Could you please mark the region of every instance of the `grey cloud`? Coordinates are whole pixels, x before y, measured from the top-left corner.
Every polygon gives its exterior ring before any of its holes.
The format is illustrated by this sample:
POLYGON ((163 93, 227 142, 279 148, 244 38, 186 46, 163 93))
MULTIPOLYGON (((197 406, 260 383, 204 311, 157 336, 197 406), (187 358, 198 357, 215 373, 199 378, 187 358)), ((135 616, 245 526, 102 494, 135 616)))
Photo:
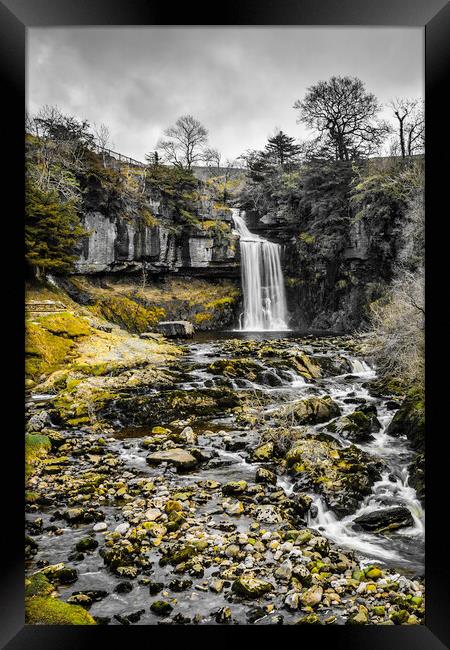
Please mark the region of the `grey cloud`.
POLYGON ((154 147, 163 130, 181 114, 192 113, 208 127, 211 144, 218 147, 226 157, 234 158, 247 149, 261 147, 276 125, 297 138, 305 137, 307 132, 297 123, 293 103, 305 93, 308 86, 335 73, 359 76, 384 104, 395 96, 420 97, 423 93, 423 29, 413 28, 162 28, 33 28, 28 31, 28 108, 32 113, 44 104, 56 104, 63 110, 97 123, 103 122, 109 126, 117 149, 140 160, 154 147))

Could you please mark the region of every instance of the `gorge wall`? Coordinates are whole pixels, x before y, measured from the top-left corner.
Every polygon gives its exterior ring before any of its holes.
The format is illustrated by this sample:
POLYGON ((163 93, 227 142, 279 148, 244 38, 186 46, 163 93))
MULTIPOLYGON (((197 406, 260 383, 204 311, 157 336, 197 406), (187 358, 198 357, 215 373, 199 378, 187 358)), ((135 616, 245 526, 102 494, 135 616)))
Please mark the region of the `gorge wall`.
MULTIPOLYGON (((395 268, 407 244, 405 230, 408 220, 406 202, 394 192, 377 189, 375 194, 366 188, 358 194, 355 190, 355 168, 349 163, 326 163, 270 179, 271 185, 266 181, 249 182, 232 198, 232 203, 246 210, 247 224, 250 230, 282 245, 282 263, 286 286, 291 329, 348 332, 363 327, 368 315, 370 303, 380 298, 392 279, 395 268)), ((141 273, 143 267, 150 278, 179 277, 196 277, 214 280, 230 278, 238 285, 240 276, 240 255, 238 238, 232 230, 231 208, 204 193, 205 182, 196 180, 197 193, 179 191, 178 202, 173 199, 173 191, 162 191, 157 183, 152 183, 142 194, 139 206, 126 192, 118 192, 90 179, 84 199, 82 221, 87 233, 80 246, 76 272, 83 275, 127 276, 141 273)), ((364 174, 386 174, 377 161, 375 168, 367 169, 364 174)), ((236 320, 242 305, 236 304, 236 320)), ((379 189, 384 177, 375 184, 379 189)))
POLYGON ((363 327, 367 321, 371 303, 381 298, 385 293, 399 264, 414 256, 410 225, 415 216, 411 204, 412 196, 418 206, 423 201, 422 190, 414 186, 423 171, 423 161, 414 161, 414 168, 408 163, 382 159, 366 163, 362 170, 357 171, 351 163, 315 164, 300 172, 282 174, 276 179, 250 184, 243 193, 242 205, 247 211, 247 222, 250 229, 269 239, 281 243, 283 248, 283 264, 290 315, 290 325, 293 329, 330 330, 337 332, 348 332, 363 327))
POLYGON ((159 201, 151 199, 148 203, 158 222, 150 226, 137 216, 125 217, 119 212, 106 214, 98 210, 89 210, 83 214, 82 223, 88 234, 82 241, 79 259, 76 264, 77 272, 84 274, 107 273, 127 273, 141 271, 144 262, 147 273, 154 274, 177 273, 209 277, 239 277, 239 264, 237 258, 237 237, 231 233, 231 214, 226 210, 214 210, 215 223, 211 226, 211 209, 204 205, 204 212, 199 214, 201 221, 199 226, 182 225, 177 228, 159 201))

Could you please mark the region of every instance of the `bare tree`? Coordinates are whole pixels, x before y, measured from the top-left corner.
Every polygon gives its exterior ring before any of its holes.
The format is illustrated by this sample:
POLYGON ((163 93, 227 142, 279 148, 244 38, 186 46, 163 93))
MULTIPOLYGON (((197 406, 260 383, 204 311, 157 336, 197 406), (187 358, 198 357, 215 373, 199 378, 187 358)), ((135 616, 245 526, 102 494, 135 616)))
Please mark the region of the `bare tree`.
POLYGON ((390 106, 397 121, 398 129, 398 141, 402 158, 423 152, 424 148, 424 132, 425 126, 424 117, 423 102, 417 99, 402 99, 396 98, 390 102, 390 106))
POLYGON ((213 173, 219 173, 220 171, 221 155, 219 151, 215 148, 208 148, 204 150, 203 159, 207 166, 211 171, 213 173))
POLYGON ((167 139, 161 139, 157 145, 157 149, 161 150, 166 161, 176 166, 186 169, 190 171, 194 164, 203 160, 205 155, 204 150, 207 143, 208 133, 207 129, 195 118, 191 115, 186 115, 180 117, 173 126, 166 129, 164 133, 167 139))
POLYGON ((110 129, 103 122, 99 125, 93 124, 93 131, 96 145, 98 146, 101 151, 102 158, 104 167, 106 167, 106 154, 105 150, 110 149, 114 146, 111 140, 111 136, 110 129))
POLYGON ((389 131, 389 124, 377 120, 377 115, 381 108, 375 96, 367 91, 363 82, 355 77, 333 77, 327 81, 321 81, 309 88, 303 100, 297 100, 293 107, 299 110, 298 122, 303 122, 310 128, 318 133, 317 146, 322 148, 325 153, 339 160, 349 160, 370 155, 378 150, 389 131))

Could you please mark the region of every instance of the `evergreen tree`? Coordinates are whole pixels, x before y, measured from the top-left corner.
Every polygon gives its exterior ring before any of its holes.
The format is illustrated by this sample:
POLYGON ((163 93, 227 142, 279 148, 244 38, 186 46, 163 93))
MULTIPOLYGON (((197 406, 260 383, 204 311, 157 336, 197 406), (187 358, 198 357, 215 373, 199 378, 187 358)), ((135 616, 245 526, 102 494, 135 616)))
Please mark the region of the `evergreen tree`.
POLYGON ((299 145, 294 144, 295 140, 294 138, 289 136, 280 130, 277 134, 268 139, 268 142, 265 147, 265 153, 281 167, 290 162, 299 155, 301 148, 299 145))
POLYGON ((39 188, 34 182, 27 182, 25 212, 26 216, 25 229, 26 261, 36 273, 49 271, 59 273, 71 271, 77 258, 75 247, 79 240, 86 232, 81 226, 77 210, 78 202, 74 199, 63 201, 55 190, 46 191, 39 188))

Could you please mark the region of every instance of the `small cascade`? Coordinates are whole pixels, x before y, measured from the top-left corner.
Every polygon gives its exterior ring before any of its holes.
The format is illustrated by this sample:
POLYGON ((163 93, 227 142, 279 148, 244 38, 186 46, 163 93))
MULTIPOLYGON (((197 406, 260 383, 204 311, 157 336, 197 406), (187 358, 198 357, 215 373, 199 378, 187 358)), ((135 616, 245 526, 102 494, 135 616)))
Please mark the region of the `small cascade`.
POLYGON ((248 230, 245 220, 238 209, 233 209, 233 222, 240 239, 242 285, 244 300, 244 311, 240 320, 240 329, 246 331, 278 331, 289 330, 287 323, 288 318, 283 275, 280 260, 280 245, 266 240, 248 230))

